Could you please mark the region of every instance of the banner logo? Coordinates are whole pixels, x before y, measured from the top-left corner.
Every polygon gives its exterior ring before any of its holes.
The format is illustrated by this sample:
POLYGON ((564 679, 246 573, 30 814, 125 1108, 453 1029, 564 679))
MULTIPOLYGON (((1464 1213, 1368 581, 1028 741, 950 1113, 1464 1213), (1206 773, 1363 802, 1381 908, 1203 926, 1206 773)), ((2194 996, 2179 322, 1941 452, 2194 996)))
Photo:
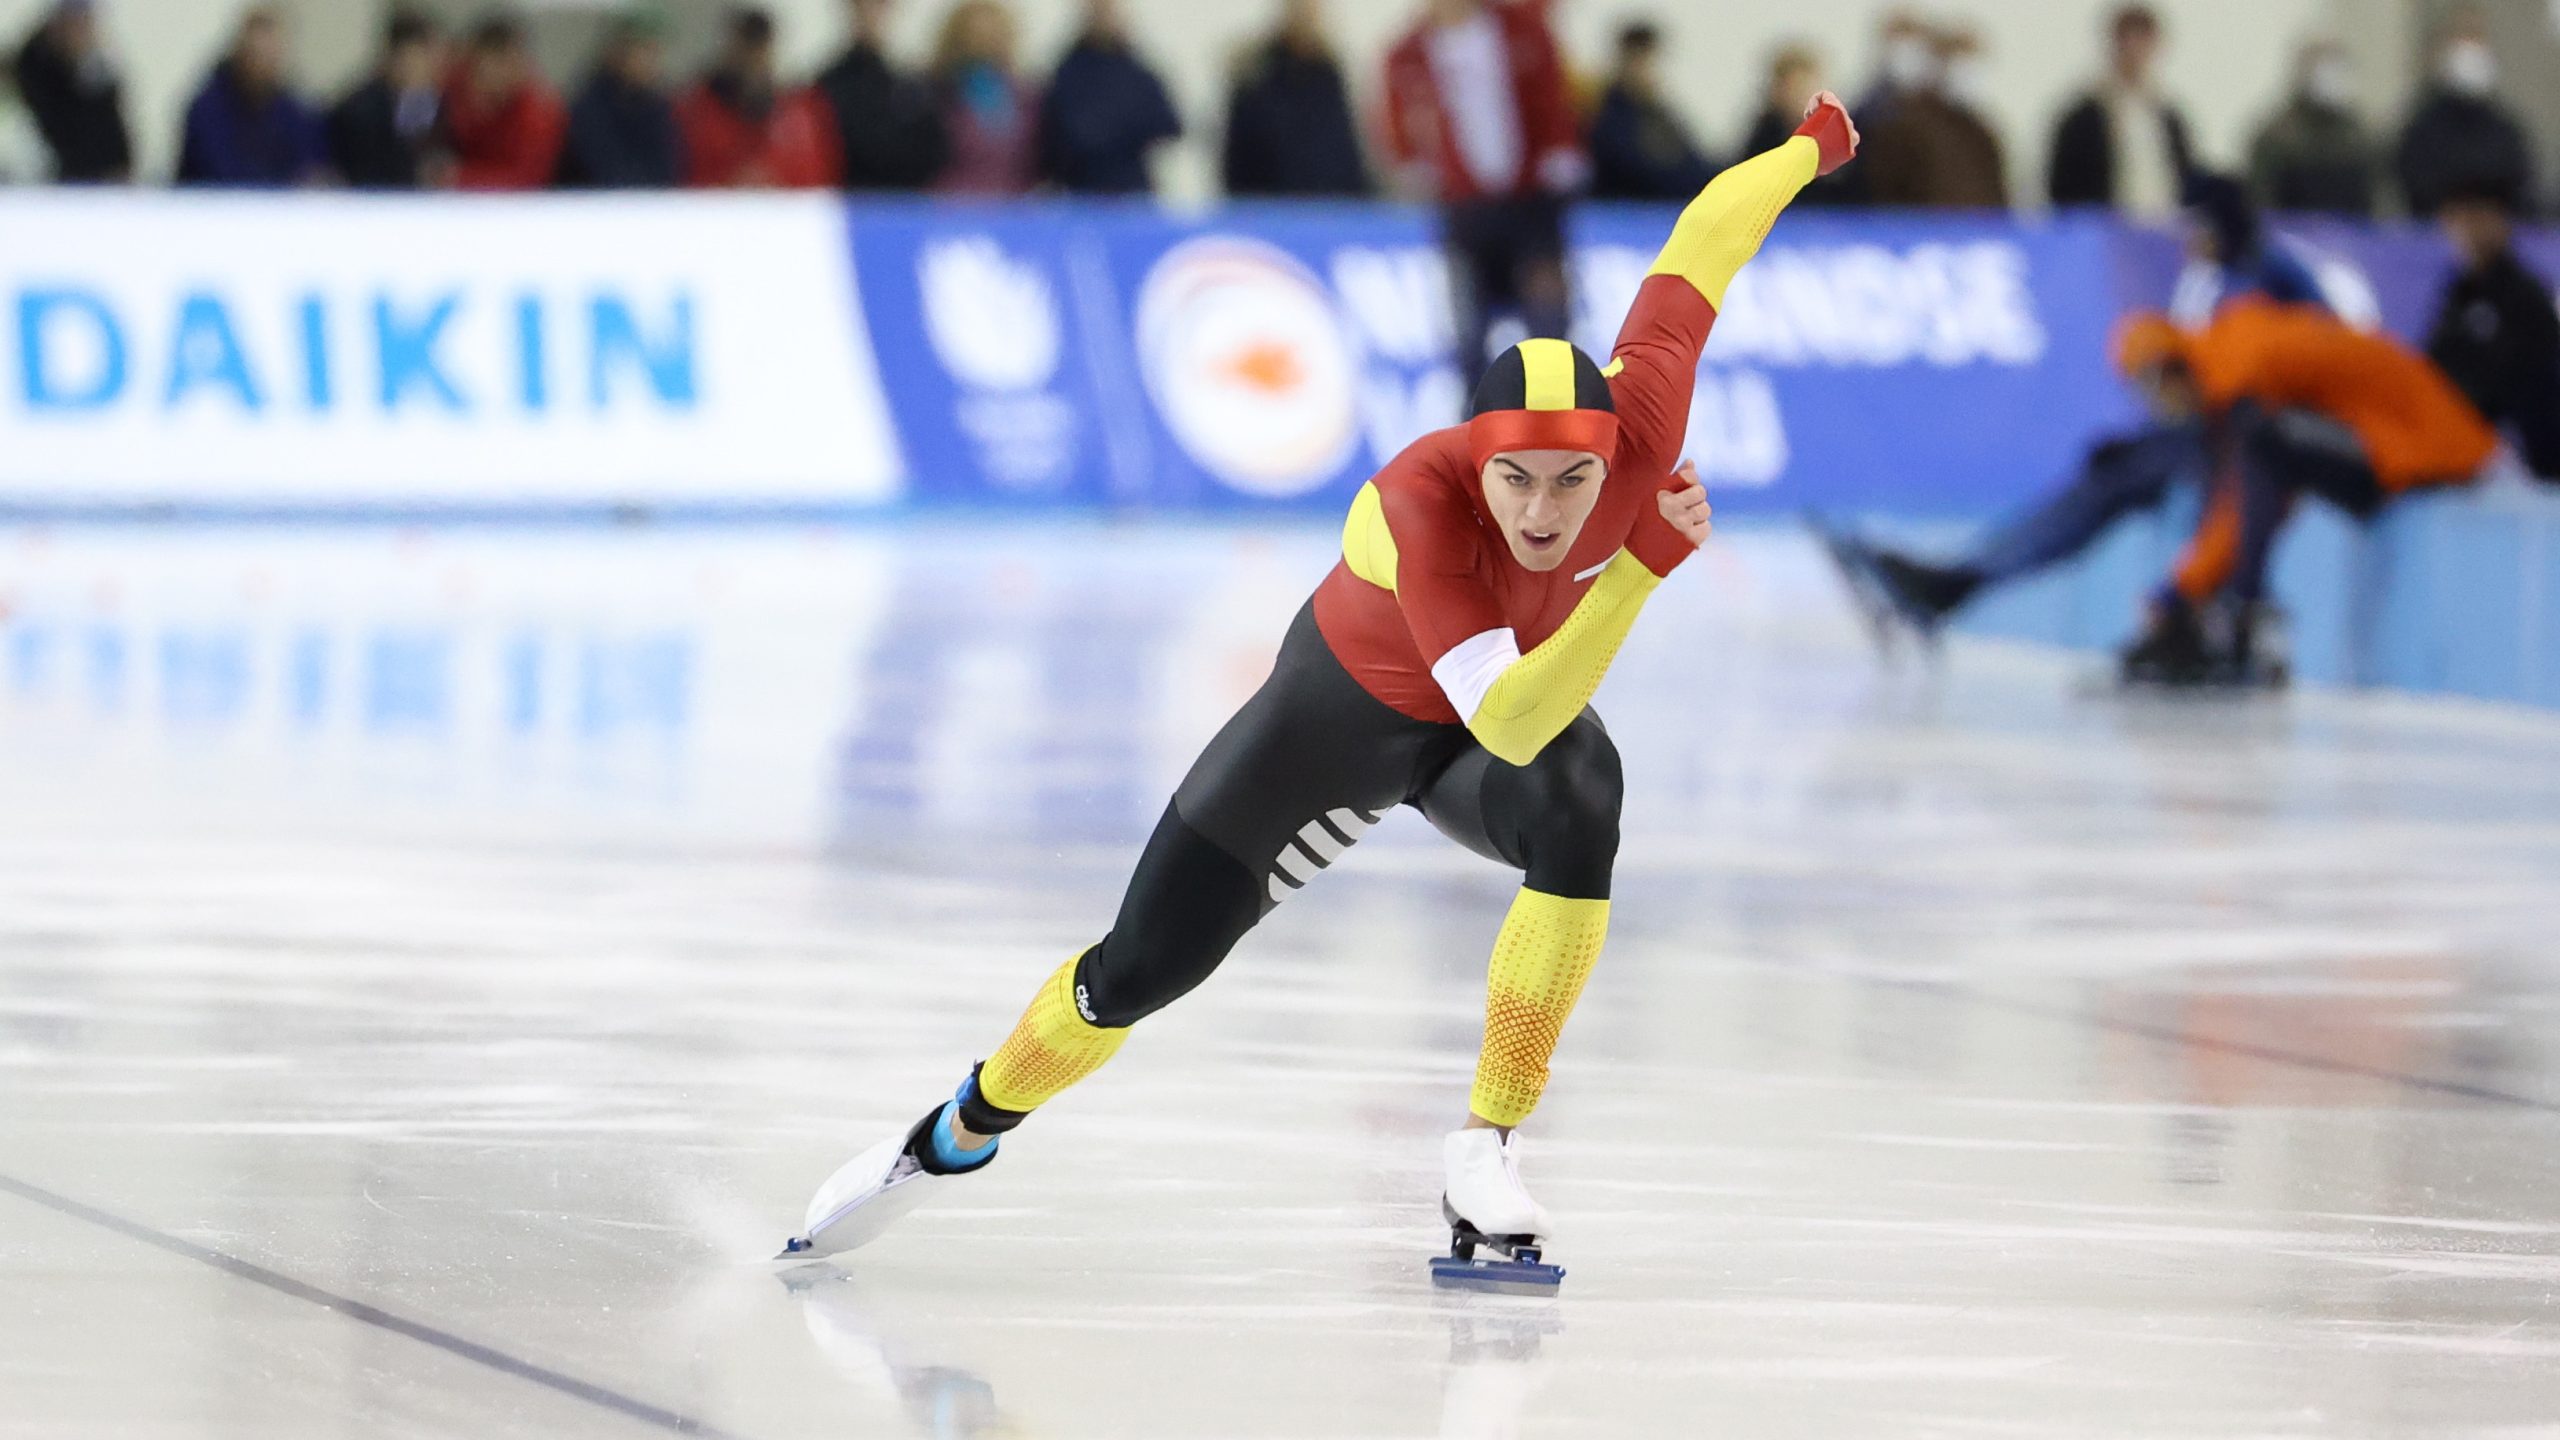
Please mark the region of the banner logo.
POLYGON ((1079 462, 1077 410, 1055 389, 1061 367, 1063 322, 1057 288, 1040 262, 1012 255, 993 235, 966 233, 928 243, 915 261, 925 329, 937 356, 958 389, 954 417, 990 483, 1016 493, 1049 492, 1072 482, 1079 462))
POLYGON ((1347 465, 1359 436, 1354 391, 1355 361, 1331 295, 1318 278, 1284 252, 1261 242, 1222 236, 1189 241, 1168 252, 1149 273, 1137 303, 1136 343, 1148 390, 1176 442, 1214 478, 1244 493, 1275 500, 1321 489, 1347 465))

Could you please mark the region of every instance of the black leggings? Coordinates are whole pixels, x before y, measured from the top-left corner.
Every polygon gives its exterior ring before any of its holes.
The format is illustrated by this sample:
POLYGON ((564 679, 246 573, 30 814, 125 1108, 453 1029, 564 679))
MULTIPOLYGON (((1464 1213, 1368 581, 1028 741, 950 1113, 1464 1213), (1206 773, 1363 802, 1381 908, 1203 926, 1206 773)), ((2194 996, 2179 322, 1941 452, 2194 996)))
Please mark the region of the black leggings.
POLYGON ((2264 596, 2272 551, 2298 494, 2309 493, 2326 499, 2359 521, 2371 521, 2389 501, 2355 431, 2326 414, 2307 410, 2266 411, 2243 405, 2234 418, 2241 463, 2241 523, 2237 560, 2229 588, 2235 599, 2254 603, 2264 596))
POLYGON ((1475 853, 1522 870, 1528 887, 1567 899, 1608 897, 1623 789, 1619 755, 1596 716, 1587 710, 1527 766, 1511 766, 1483 749, 1463 726, 1414 720, 1368 695, 1337 661, 1316 627, 1311 606, 1298 613, 1270 678, 1212 741, 1178 789, 1141 856, 1110 933, 1081 958, 1076 980, 1089 1023, 1122 1028, 1180 998, 1207 978, 1263 915, 1308 883, 1394 806, 1412 803, 1443 833, 1475 853))

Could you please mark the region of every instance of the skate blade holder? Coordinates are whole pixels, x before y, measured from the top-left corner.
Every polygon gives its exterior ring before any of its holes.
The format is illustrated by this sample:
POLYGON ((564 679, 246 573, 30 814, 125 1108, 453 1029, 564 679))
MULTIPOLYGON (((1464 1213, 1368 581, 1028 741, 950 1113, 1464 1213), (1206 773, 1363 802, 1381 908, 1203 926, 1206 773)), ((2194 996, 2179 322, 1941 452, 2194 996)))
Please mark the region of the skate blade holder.
POLYGON ((1463 1238, 1453 1243, 1452 1254, 1432 1258, 1428 1267, 1436 1287, 1495 1293, 1541 1296, 1557 1294, 1566 1271, 1560 1267, 1543 1262, 1541 1249, 1531 1245, 1509 1248, 1506 1258, 1478 1258, 1474 1253, 1476 1245, 1463 1238))
POLYGON ((1565 1271, 1560 1267, 1532 1261, 1463 1260, 1446 1256, 1433 1258, 1429 1264, 1434 1285, 1443 1288, 1505 1294, 1544 1296, 1558 1294, 1565 1271))

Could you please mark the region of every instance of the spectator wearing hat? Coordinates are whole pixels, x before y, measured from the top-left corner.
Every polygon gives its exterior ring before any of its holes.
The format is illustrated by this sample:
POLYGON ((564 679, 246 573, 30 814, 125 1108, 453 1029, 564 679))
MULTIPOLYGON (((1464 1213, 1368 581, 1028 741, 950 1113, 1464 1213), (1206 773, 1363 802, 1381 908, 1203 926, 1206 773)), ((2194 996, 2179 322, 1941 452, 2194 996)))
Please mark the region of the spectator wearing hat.
POLYGON ((451 165, 440 133, 442 101, 435 81, 442 64, 440 39, 432 22, 414 11, 395 12, 386 28, 383 54, 373 75, 343 98, 330 114, 326 127, 331 164, 342 182, 357 189, 409 190, 449 182, 451 165))
POLYGON ((536 69, 521 21, 500 12, 483 19, 472 31, 466 54, 446 85, 444 107, 447 133, 454 155, 453 184, 466 190, 529 190, 547 187, 554 179, 566 124, 566 110, 536 69))
POLYGON ((839 184, 842 171, 833 116, 812 92, 785 90, 777 81, 775 24, 768 11, 743 7, 732 13, 724 49, 705 77, 678 101, 676 113, 685 151, 685 184, 697 188, 832 188, 839 184))
POLYGON ((2047 174, 2047 194, 2054 207, 2107 206, 2136 219, 2163 220, 2177 213, 2185 176, 2193 167, 2189 128, 2180 110, 2160 93, 2154 74, 2164 35, 2157 14, 2145 3, 2118 9, 2110 23, 2109 65, 2105 77, 2066 111, 2055 131, 2047 174))
POLYGON ((557 183, 566 188, 627 189, 673 189, 684 181, 684 148, 673 102, 666 91, 662 20, 652 11, 618 19, 611 25, 594 71, 571 106, 557 183))
POLYGON ((1040 114, 1039 127, 1043 174, 1070 192, 1119 195, 1148 193, 1153 189, 1148 163, 1150 154, 1183 131, 1161 78, 1137 54, 1129 38, 1119 0, 1084 0, 1084 26, 1054 72, 1040 114))
POLYGON ((59 0, 15 55, 11 75, 50 157, 50 177, 58 183, 120 183, 132 180, 133 150, 122 107, 121 77, 104 49, 92 0, 59 0))
POLYGON ((1342 71, 1325 31, 1320 0, 1284 0, 1281 23, 1241 58, 1230 94, 1222 160, 1223 185, 1230 196, 1357 196, 1369 193, 1371 181, 1342 71))
POLYGON ((2446 284, 2427 346, 2428 355, 2491 423, 2506 428, 2528 468, 2545 480, 2560 481, 2560 314, 2556 314, 2550 282, 2527 267, 2513 249, 2517 197, 2511 188, 2493 182, 2454 187, 2441 196, 2436 221, 2455 251, 2458 269, 2446 284))
POLYGON ((843 163, 842 182, 845 190, 911 191, 926 188, 948 160, 948 143, 939 107, 925 81, 896 67, 887 56, 886 33, 893 0, 848 0, 853 37, 848 50, 817 78, 813 85, 832 113, 843 163))
POLYGON ((1660 75, 1662 36, 1657 25, 1637 21, 1622 28, 1618 38, 1616 71, 1593 119, 1589 141, 1593 174, 1591 192, 1596 198, 1688 201, 1713 177, 1714 170, 1664 96, 1660 75))
POLYGON ((2310 262, 2282 237, 2270 234, 2245 185, 2234 178, 2201 171, 2190 176, 2185 189, 2185 219, 2188 262, 2176 283, 2168 313, 2180 327, 2197 331, 2207 326, 2224 306, 2253 295, 2278 304, 2329 307, 2328 299, 2310 262))
POLYGON ((1981 40, 1969 28, 1928 31, 1934 63, 1914 76, 1882 120, 1867 131, 1868 194, 1878 204, 1925 208, 2005 209, 2009 202, 2005 157, 2000 140, 1975 105, 1981 90, 1981 40))
POLYGON ((2250 182, 2258 204, 2278 210, 2370 218, 2376 211, 2381 169, 2380 147, 2355 108, 2355 75, 2344 47, 2332 40, 2316 40, 2304 46, 2297 62, 2293 92, 2285 105, 2265 122, 2253 141, 2250 153, 2250 182))
POLYGON ((1879 21, 1875 52, 1877 69, 1866 91, 1859 98, 1857 109, 1863 135, 1889 116, 1894 107, 1909 96, 1937 86, 1943 61, 1933 26, 1918 13, 1904 7, 1888 10, 1879 21))
POLYGON ((245 11, 228 54, 214 69, 189 106, 184 119, 176 181, 182 185, 281 188, 319 179, 325 164, 325 142, 319 115, 286 85, 286 39, 280 15, 263 4, 245 11))
POLYGON ((2496 94, 2498 63, 2483 12, 2473 6, 2457 12, 2437 41, 2432 82, 2407 121, 2399 141, 2396 172, 2404 203, 2413 216, 2432 219, 2448 194, 2458 189, 2476 193, 2485 187, 2504 191, 2526 214, 2531 212, 2533 163, 2529 142, 2513 111, 2496 94))

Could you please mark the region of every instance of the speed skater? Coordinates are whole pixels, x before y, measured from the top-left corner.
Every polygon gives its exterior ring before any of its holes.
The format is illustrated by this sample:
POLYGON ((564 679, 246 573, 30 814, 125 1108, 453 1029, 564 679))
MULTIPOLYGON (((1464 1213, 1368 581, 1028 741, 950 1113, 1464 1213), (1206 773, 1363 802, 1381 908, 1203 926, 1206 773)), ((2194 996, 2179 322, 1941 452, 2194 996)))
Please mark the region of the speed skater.
POLYGON ((995 1159, 1002 1135, 1113 1057, 1134 1024, 1199 986, 1261 917, 1305 888, 1396 805, 1414 805, 1451 840, 1524 876, 1491 954, 1482 1044, 1465 1123, 1443 1141, 1451 1269, 1551 1285, 1560 1272, 1539 1263, 1550 1221, 1521 1182, 1515 1129, 1539 1102, 1562 1029, 1600 953, 1607 927, 1622 794, 1620 756, 1588 703, 1649 596, 1709 535, 1709 506, 1691 467, 1675 473, 1702 351, 1729 286, 1801 188, 1852 158, 1859 138, 1844 106, 1826 91, 1787 142, 1721 172, 1689 203, 1640 287, 1606 368, 1564 340, 1530 339, 1501 354, 1481 377, 1467 422, 1419 438, 1357 492, 1343 534, 1343 556, 1290 625, 1269 679, 1215 737, 1180 784, 1141 854, 1110 932, 1042 981, 1014 1030, 944 1104, 840 1168, 817 1192, 785 1257, 830 1255, 868 1242, 900 1215, 995 1159))

